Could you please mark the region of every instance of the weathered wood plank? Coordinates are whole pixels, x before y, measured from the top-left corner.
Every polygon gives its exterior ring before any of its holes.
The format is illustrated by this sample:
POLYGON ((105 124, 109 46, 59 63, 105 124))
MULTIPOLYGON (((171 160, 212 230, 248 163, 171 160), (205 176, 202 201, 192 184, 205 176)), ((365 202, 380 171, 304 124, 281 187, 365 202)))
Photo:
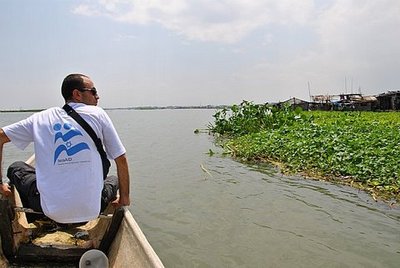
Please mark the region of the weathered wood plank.
POLYGON ((11 258, 13 257, 15 253, 15 249, 13 233, 12 224, 12 219, 13 215, 12 215, 10 203, 8 199, 0 199, 0 231, 1 241, 3 253, 7 258, 11 258))
POLYGON ((110 225, 103 237, 99 246, 99 249, 107 255, 110 247, 120 227, 122 221, 124 217, 124 210, 122 207, 115 210, 115 211, 110 225))
POLYGON ((49 247, 44 248, 33 244, 21 244, 17 252, 16 257, 16 261, 22 263, 52 262, 61 263, 78 263, 81 255, 90 249, 84 248, 79 248, 61 249, 49 247))

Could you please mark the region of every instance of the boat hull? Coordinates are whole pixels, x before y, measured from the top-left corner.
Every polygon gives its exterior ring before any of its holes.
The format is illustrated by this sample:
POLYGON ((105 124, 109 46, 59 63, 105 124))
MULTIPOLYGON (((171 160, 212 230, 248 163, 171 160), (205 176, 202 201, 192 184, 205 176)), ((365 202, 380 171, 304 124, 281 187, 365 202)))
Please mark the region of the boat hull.
POLYGON ((44 262, 46 267, 52 266, 73 267, 77 266, 82 255, 89 250, 94 249, 101 250, 108 258, 110 267, 164 268, 161 261, 153 249, 127 207, 123 207, 116 210, 110 205, 104 215, 83 225, 72 225, 56 230, 50 231, 43 227, 46 223, 40 222, 28 223, 26 215, 31 210, 22 209, 22 204, 18 192, 13 188, 13 196, 7 198, 0 195, 0 268, 8 267, 12 265, 25 267, 29 264, 39 268, 44 262))

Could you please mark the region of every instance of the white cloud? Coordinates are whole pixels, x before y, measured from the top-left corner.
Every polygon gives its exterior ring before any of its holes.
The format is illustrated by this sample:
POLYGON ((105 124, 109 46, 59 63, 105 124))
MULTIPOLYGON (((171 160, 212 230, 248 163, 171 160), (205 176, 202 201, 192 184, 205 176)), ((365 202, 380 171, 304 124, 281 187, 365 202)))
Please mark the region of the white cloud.
POLYGON ((400 31, 397 30, 400 25, 400 4, 397 0, 369 1, 352 1, 338 0, 335 5, 320 16, 317 27, 321 40, 321 48, 325 51, 335 51, 349 57, 367 57, 380 58, 386 54, 396 51, 394 49, 400 38, 400 31), (346 55, 349 51, 353 55, 346 55))
MULTIPOLYGON (((259 95, 265 94, 274 95, 278 99, 283 99, 289 96, 307 97, 307 81, 311 81, 313 94, 342 93, 344 89, 344 78, 354 79, 354 87, 375 90, 367 93, 379 93, 385 90, 399 89, 398 66, 400 66, 400 51, 398 47, 400 40, 400 2, 396 0, 366 0, 360 1, 338 0, 217 0, 173 0, 169 1, 159 0, 119 0, 103 1, 91 2, 77 7, 74 13, 91 16, 105 16, 118 21, 135 24, 158 24, 176 34, 183 36, 187 40, 195 40, 233 44, 244 39, 259 29, 262 36, 258 45, 268 51, 278 50, 273 61, 263 58, 249 62, 239 70, 234 70, 232 75, 238 82, 233 84, 232 88, 241 83, 244 88, 253 90, 259 95), (299 30, 309 33, 313 39, 301 46, 295 44, 304 36, 299 33, 291 45, 282 48, 277 46, 275 29, 284 29, 290 34, 299 30), (265 92, 265 88, 275 90, 273 94, 265 92)), ((247 50, 239 46, 232 48, 236 55, 246 55, 247 50)))
POLYGON ((101 14, 100 12, 90 6, 86 4, 82 4, 74 8, 72 12, 75 14, 79 15, 83 15, 91 17, 92 16, 100 16, 101 14))
POLYGON ((74 13, 88 16, 99 15, 106 16, 118 21, 141 24, 156 23, 189 39, 195 40, 233 43, 239 40, 258 28, 270 23, 291 24, 302 24, 307 23, 312 16, 313 8, 313 0, 307 0, 298 1, 284 0, 277 1, 273 0, 266 0, 264 1, 254 0, 172 0, 167 2, 163 0, 102 0, 95 3, 91 3, 83 4, 75 8, 74 13))
POLYGON ((397 46, 400 40, 400 31, 398 31, 400 24, 400 4, 397 0, 367 1, 354 1, 338 0, 333 6, 319 17, 317 23, 317 30, 320 40, 318 50, 318 54, 314 55, 314 61, 319 61, 313 66, 320 66, 324 62, 329 63, 328 70, 333 73, 352 76, 363 77, 364 82, 375 87, 389 83, 384 79, 393 79, 381 73, 383 69, 388 74, 393 70, 397 69, 400 63, 400 53, 397 46))
POLYGON ((239 75, 243 80, 254 81, 254 88, 272 88, 278 90, 275 95, 280 99, 289 96, 307 97, 307 81, 311 81, 313 91, 312 94, 336 94, 351 91, 351 82, 352 80, 354 93, 360 86, 364 94, 375 94, 390 90, 400 90, 400 83, 397 72, 400 65, 400 51, 397 46, 400 41, 400 2, 393 0, 376 1, 372 0, 358 1, 337 0, 330 6, 320 11, 312 22, 312 29, 316 34, 316 40, 311 44, 290 57, 282 58, 275 62, 258 62, 253 67, 243 71, 239 75))

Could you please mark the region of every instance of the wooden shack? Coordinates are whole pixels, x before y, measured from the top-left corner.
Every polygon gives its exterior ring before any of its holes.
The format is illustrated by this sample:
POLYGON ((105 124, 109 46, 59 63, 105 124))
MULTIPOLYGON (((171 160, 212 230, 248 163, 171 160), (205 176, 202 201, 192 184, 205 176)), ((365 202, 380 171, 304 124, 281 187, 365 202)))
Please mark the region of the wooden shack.
POLYGON ((378 104, 378 109, 381 110, 400 110, 400 90, 398 91, 388 91, 387 93, 383 93, 377 96, 378 104))
POLYGON ((295 108, 299 107, 303 109, 304 110, 309 110, 310 108, 310 103, 306 101, 293 97, 285 101, 279 103, 279 105, 289 105, 293 108, 295 108))
POLYGON ((367 111, 372 111, 377 109, 378 105, 378 101, 376 97, 374 96, 363 96, 360 94, 340 94, 339 96, 340 100, 336 103, 335 107, 339 110, 346 110, 367 111))

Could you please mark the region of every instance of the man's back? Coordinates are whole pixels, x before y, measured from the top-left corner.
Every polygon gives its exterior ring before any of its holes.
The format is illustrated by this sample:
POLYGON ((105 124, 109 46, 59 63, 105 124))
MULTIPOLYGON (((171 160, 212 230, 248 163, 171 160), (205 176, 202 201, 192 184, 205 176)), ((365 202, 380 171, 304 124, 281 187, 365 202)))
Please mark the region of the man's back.
POLYGON ((24 205, 35 210, 42 211, 49 217, 58 222, 67 223, 86 221, 97 217, 100 211, 101 203, 104 208, 109 202, 113 202, 116 206, 130 205, 129 188, 129 170, 126 152, 110 119, 103 109, 97 107, 99 97, 98 92, 91 78, 83 74, 69 74, 64 79, 61 86, 61 93, 66 104, 68 104, 89 124, 103 144, 108 158, 114 160, 117 169, 118 177, 108 176, 103 182, 103 169, 100 155, 92 139, 81 126, 60 107, 52 108, 35 114, 24 120, 0 129, 0 193, 9 197, 12 193, 10 185, 14 185, 24 200, 24 205), (10 166, 7 172, 7 179, 2 175, 2 161, 3 144, 11 142, 23 150, 29 143, 34 142, 36 158, 36 170, 20 161, 10 166), (115 198, 119 189, 119 198, 115 198))
MULTIPOLYGON (((97 217, 100 211, 100 198, 103 185, 102 169, 100 156, 92 139, 62 108, 55 107, 35 114, 24 120, 3 129, 5 133, 17 147, 24 149, 32 140, 35 144, 37 186, 41 196, 41 206, 46 215, 59 222, 80 222, 89 220, 97 217)), ((98 136, 102 136, 103 127, 112 129, 105 132, 115 132, 111 122, 102 109, 98 107, 81 104, 70 104, 81 112, 98 136)), ((118 151, 124 150, 118 144, 119 139, 115 136, 107 138, 108 144, 113 143, 111 147, 118 151)))

